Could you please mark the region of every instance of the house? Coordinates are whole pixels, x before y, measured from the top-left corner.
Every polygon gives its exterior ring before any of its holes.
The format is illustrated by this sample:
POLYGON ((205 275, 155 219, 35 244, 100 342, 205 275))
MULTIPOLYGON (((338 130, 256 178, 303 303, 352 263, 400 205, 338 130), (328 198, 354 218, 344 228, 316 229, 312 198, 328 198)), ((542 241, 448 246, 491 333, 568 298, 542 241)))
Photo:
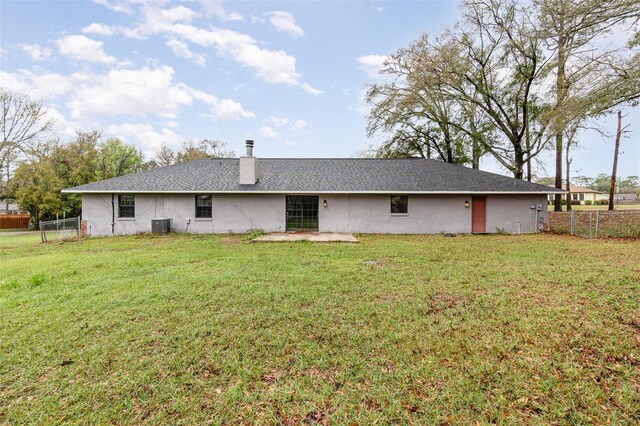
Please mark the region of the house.
MULTIPOLYGON (((580 205, 584 205, 586 201, 590 201, 590 204, 596 204, 596 201, 608 200, 608 195, 604 193, 588 188, 581 187, 576 185, 570 184, 569 189, 570 187, 571 200, 575 202, 576 201, 580 201, 580 205)), ((553 195, 549 195, 548 201, 553 202, 556 196, 553 195)), ((562 199, 566 200, 567 195, 566 193, 562 195, 562 199)), ((563 184, 563 189, 566 190, 566 184, 563 184)), ((554 187, 552 184, 548 187, 554 187)))
POLYGON ((268 232, 301 231, 414 234, 446 233, 536 232, 547 223, 546 195, 559 191, 544 186, 478 170, 428 159, 276 159, 259 159, 253 156, 253 141, 247 141, 247 156, 233 159, 202 159, 141 172, 66 189, 62 192, 82 194, 82 218, 86 221, 88 235, 132 234, 152 231, 152 218, 167 218, 171 220, 171 230, 178 232, 205 233, 241 233, 256 229, 268 232))
POLYGON ((627 193, 621 194, 623 193, 619 194, 614 194, 616 204, 634 204, 638 202, 637 194, 633 193, 627 193))
POLYGON ((4 214, 8 215, 13 214, 19 214, 23 212, 23 211, 19 205, 13 201, 10 200, 7 204, 6 200, 2 200, 1 202, 0 200, 0 215, 4 215, 4 214))

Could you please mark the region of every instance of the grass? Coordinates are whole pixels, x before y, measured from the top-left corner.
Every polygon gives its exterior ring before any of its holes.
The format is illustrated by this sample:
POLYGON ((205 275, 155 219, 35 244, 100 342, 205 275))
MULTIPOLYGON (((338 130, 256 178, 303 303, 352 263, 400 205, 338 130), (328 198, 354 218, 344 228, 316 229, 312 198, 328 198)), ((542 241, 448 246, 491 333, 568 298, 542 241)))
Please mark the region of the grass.
POLYGON ((589 240, 560 236, 359 236, 360 244, 251 243, 242 236, 174 235, 161 237, 134 236, 42 244, 0 235, 0 423, 167 424, 470 424, 474 423, 529 424, 634 424, 640 420, 640 243, 614 240, 589 240))

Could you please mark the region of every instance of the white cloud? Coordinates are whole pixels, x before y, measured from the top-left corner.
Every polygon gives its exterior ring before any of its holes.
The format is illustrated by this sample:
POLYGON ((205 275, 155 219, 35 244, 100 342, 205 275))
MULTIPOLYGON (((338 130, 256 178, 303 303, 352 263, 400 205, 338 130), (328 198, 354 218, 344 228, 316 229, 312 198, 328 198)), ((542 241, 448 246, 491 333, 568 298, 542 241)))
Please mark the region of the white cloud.
POLYGON ((168 47, 170 47, 173 53, 178 56, 183 58, 188 59, 200 66, 205 66, 206 60, 204 56, 197 53, 191 51, 186 43, 177 39, 169 39, 166 43, 168 47))
POLYGON ((294 132, 299 132, 310 128, 311 124, 308 122, 304 120, 300 119, 298 119, 290 126, 289 130, 293 131, 294 132))
POLYGON ((304 32, 300 26, 298 26, 293 15, 291 13, 280 11, 275 11, 273 12, 269 12, 266 14, 268 17, 270 22, 274 27, 277 31, 286 33, 294 37, 300 37, 304 35, 304 32))
POLYGON ((319 95, 323 93, 323 91, 318 89, 314 88, 307 83, 302 83, 300 86, 304 91, 310 94, 317 95, 319 95))
POLYGON ((258 134, 264 137, 272 139, 276 139, 279 137, 278 133, 268 126, 263 126, 258 129, 258 134))
POLYGON ((301 81, 302 76, 295 70, 296 59, 281 50, 274 51, 259 47, 255 39, 245 34, 226 29, 212 28, 208 30, 196 28, 190 25, 178 24, 172 26, 171 32, 179 35, 193 43, 206 47, 213 47, 217 50, 218 54, 232 58, 243 66, 253 69, 259 78, 270 84, 285 84, 299 87, 311 94, 319 94, 323 92, 301 81))
POLYGON ((132 28, 120 28, 120 32, 127 37, 139 39, 143 39, 153 34, 164 32, 171 32, 172 25, 179 24, 188 24, 199 15, 192 10, 182 5, 166 9, 154 4, 145 4, 141 9, 142 20, 138 25, 132 28))
POLYGON ((94 0, 95 3, 105 7, 110 10, 115 12, 122 13, 130 15, 133 14, 133 9, 130 7, 133 5, 141 2, 138 0, 94 0))
POLYGON ((170 120, 166 120, 161 123, 162 126, 167 127, 174 128, 178 127, 179 124, 175 121, 170 120))
POLYGON ((150 157, 161 148, 162 145, 177 146, 184 138, 172 130, 164 127, 158 133, 150 123, 140 123, 136 124, 125 122, 121 124, 108 126, 106 130, 107 135, 117 137, 128 143, 132 141, 137 141, 137 145, 141 148, 146 157, 150 157))
POLYGON ((72 35, 61 38, 57 42, 59 52, 63 55, 74 60, 95 63, 112 64, 117 62, 116 58, 108 55, 104 50, 102 42, 94 40, 82 35, 72 35))
POLYGON ((181 106, 192 104, 192 98, 180 84, 173 84, 172 79, 174 71, 171 67, 163 66, 155 69, 144 67, 138 70, 112 70, 102 76, 91 73, 77 73, 73 75, 77 88, 72 99, 68 105, 72 112, 72 117, 78 119, 96 115, 115 115, 128 114, 138 116, 153 114, 168 118, 175 118, 181 106))
POLYGON ((175 119, 183 107, 192 105, 194 100, 202 102, 209 107, 212 117, 216 119, 239 119, 250 118, 254 116, 252 112, 244 110, 241 104, 230 99, 220 99, 210 94, 193 88, 185 84, 173 81, 174 70, 169 65, 156 68, 143 67, 137 70, 111 70, 105 74, 99 74, 88 72, 80 72, 65 76, 53 73, 36 74, 25 69, 13 74, 0 72, 0 76, 3 82, 16 90, 27 93, 38 99, 50 99, 64 95, 69 96, 67 106, 73 119, 82 122, 95 122, 98 117, 126 115, 141 116, 155 115, 167 119, 175 119))
POLYGON ((59 112, 57 108, 47 105, 47 113, 49 117, 53 119, 53 129, 56 134, 63 137, 70 138, 74 136, 77 130, 83 127, 78 123, 69 121, 64 115, 59 112))
POLYGON ((110 36, 116 33, 114 29, 108 25, 99 23, 93 23, 81 29, 81 32, 88 34, 92 34, 106 36, 110 36))
POLYGON ((208 116, 214 119, 222 118, 223 119, 232 119, 236 120, 256 117, 252 112, 244 110, 240 103, 237 102, 230 99, 224 99, 220 100, 216 97, 207 93, 184 85, 185 89, 190 95, 206 104, 210 107, 213 114, 208 116))
POLYGON ((286 117, 279 117, 271 115, 268 119, 264 119, 263 121, 267 123, 276 127, 280 127, 284 126, 289 123, 289 119, 286 117))
POLYGON ((44 60, 51 57, 52 52, 50 48, 46 47, 42 47, 38 44, 21 44, 20 47, 32 60, 37 61, 44 60))
POLYGON ((223 0, 200 0, 206 15, 209 17, 216 16, 223 21, 243 21, 244 19, 242 15, 237 12, 233 11, 227 13, 224 8, 223 4, 223 0))
POLYGON ((69 78, 60 74, 48 72, 37 74, 31 71, 22 69, 14 73, 9 73, 0 71, 0 78, 3 86, 9 87, 18 92, 27 94, 34 99, 43 100, 50 100, 56 97, 66 94, 71 91, 73 85, 69 78))
MULTIPOLYGON (((315 88, 302 80, 302 75, 296 71, 296 58, 281 50, 271 50, 261 47, 260 43, 249 35, 227 29, 212 27, 205 29, 194 26, 189 23, 199 14, 183 5, 163 10, 162 5, 144 3, 140 8, 141 20, 133 27, 121 27, 117 29, 126 37, 142 39, 154 34, 163 34, 171 39, 177 39, 184 43, 188 42, 207 48, 214 48, 217 54, 234 60, 242 66, 253 70, 259 79, 270 84, 282 84, 298 87, 310 94, 322 94, 321 90, 315 88)), ((220 2, 213 1, 203 3, 207 14, 221 14, 220 10, 225 11, 220 2)))
POLYGON ((359 65, 360 69, 366 73, 370 79, 375 79, 380 77, 379 71, 383 68, 385 60, 388 58, 384 55, 366 55, 355 58, 359 65))

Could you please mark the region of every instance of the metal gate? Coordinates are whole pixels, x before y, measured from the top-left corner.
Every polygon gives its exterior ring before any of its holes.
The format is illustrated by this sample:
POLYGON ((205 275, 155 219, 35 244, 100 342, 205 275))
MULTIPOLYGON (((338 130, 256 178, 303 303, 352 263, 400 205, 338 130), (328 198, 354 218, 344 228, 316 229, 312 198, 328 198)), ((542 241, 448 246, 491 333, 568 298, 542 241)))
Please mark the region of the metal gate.
POLYGON ((318 215, 319 203, 319 196, 286 196, 286 231, 318 231, 319 225, 318 215))

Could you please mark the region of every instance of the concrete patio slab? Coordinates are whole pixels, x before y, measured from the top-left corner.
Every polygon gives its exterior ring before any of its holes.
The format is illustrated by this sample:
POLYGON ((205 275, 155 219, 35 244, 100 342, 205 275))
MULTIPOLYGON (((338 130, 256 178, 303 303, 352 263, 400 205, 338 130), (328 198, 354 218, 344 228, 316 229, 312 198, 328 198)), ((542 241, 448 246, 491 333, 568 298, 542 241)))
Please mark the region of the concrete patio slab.
POLYGON ((272 242, 295 241, 301 241, 305 240, 315 242, 344 242, 357 243, 358 241, 352 234, 342 233, 316 233, 294 232, 287 232, 285 233, 273 233, 258 237, 253 240, 255 242, 272 242))

